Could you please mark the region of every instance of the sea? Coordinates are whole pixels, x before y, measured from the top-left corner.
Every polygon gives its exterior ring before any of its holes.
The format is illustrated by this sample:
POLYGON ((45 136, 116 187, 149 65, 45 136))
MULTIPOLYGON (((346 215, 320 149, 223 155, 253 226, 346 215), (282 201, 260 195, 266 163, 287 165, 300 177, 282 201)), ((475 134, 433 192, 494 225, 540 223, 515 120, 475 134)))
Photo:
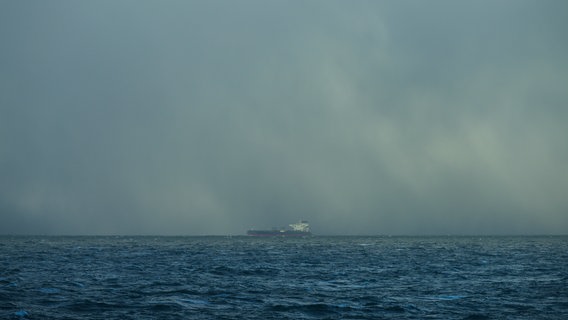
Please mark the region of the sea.
POLYGON ((443 236, 421 237, 358 236, 293 238, 258 238, 242 236, 189 237, 115 236, 0 236, 0 319, 471 319, 568 319, 568 236, 443 236))

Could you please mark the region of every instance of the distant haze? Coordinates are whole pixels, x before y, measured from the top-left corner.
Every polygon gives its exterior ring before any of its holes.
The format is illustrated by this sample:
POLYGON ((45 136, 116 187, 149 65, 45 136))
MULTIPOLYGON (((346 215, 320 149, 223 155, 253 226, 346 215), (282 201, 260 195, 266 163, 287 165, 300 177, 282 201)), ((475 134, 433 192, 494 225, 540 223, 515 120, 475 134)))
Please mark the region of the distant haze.
POLYGON ((309 220, 315 234, 568 234, 568 1, 436 1, 67 1, 1 1, 0 6, 0 234, 143 234, 168 235, 243 234, 251 227, 264 228, 287 225, 301 219, 309 220))

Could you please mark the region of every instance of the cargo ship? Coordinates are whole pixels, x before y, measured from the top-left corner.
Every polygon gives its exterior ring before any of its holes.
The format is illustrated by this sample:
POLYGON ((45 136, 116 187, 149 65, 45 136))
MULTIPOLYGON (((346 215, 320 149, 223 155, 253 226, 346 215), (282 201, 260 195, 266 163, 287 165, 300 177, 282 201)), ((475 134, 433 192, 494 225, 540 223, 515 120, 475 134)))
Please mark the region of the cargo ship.
POLYGON ((311 236, 310 226, 307 221, 302 220, 297 223, 288 225, 292 228, 274 228, 270 230, 256 230, 252 229, 247 231, 247 236, 264 237, 304 237, 311 236))

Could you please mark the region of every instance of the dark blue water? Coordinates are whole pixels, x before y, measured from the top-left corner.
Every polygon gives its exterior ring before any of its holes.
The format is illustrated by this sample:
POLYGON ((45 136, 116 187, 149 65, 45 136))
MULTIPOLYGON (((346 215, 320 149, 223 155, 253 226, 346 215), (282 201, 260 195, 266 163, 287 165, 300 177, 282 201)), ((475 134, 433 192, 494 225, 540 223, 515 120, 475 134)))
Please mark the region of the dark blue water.
POLYGON ((568 319, 568 237, 314 237, 306 239, 261 239, 240 237, 0 237, 0 319, 344 319, 568 319))

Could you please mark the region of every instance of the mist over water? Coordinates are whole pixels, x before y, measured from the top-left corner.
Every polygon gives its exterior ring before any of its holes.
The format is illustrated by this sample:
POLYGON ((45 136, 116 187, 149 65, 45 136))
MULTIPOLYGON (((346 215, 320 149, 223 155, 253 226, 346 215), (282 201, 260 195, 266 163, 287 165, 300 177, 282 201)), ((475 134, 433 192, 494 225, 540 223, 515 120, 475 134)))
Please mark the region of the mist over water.
POLYGON ((225 1, 218 2, 182 1, 114 1, 76 2, 4 1, 0 9, 0 234, 146 234, 175 235, 243 234, 249 228, 284 226, 302 219, 310 221, 314 234, 566 234, 568 230, 568 126, 568 90, 567 4, 562 1, 440 1, 408 3, 364 1, 351 2, 225 1))

